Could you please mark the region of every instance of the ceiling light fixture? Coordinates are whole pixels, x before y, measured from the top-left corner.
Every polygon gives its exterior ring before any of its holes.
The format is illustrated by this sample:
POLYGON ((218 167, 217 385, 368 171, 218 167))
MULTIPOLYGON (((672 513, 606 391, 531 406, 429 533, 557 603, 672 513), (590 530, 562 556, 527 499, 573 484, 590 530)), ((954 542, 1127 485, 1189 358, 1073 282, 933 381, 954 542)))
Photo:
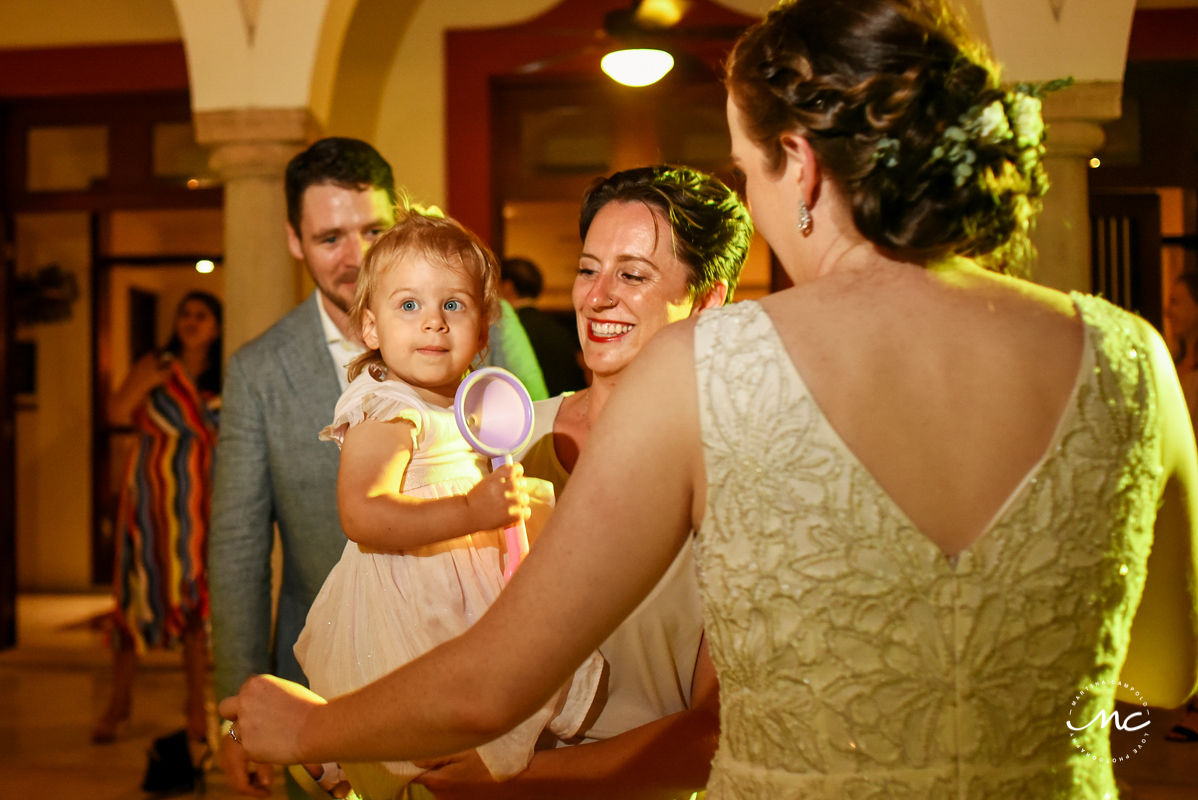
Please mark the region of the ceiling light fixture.
POLYGON ((674 65, 674 58, 668 52, 659 49, 638 48, 612 51, 601 59, 601 68, 610 78, 624 85, 638 87, 650 85, 657 82, 669 72, 674 65))

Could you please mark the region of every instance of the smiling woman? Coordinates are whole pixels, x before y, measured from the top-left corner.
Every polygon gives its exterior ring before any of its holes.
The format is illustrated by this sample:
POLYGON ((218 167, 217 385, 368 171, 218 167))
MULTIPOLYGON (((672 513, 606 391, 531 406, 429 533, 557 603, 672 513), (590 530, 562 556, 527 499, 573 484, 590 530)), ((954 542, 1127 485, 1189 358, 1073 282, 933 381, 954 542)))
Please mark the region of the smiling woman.
POLYGON ((688 283, 689 271, 675 254, 669 223, 660 210, 636 201, 607 203, 596 215, 586 236, 572 295, 584 361, 598 381, 618 375, 656 332, 669 323, 688 317, 697 309, 722 304, 727 288, 724 283, 710 289, 702 296, 694 296, 688 283))
POLYGON ((582 247, 572 297, 584 362, 594 377, 589 389, 549 401, 538 412, 538 426, 551 419, 555 450, 566 473, 572 469, 583 442, 625 369, 656 333, 669 324, 731 301, 746 256, 753 229, 746 210, 735 193, 714 177, 686 167, 654 166, 621 171, 594 183, 584 197, 579 224, 582 247))

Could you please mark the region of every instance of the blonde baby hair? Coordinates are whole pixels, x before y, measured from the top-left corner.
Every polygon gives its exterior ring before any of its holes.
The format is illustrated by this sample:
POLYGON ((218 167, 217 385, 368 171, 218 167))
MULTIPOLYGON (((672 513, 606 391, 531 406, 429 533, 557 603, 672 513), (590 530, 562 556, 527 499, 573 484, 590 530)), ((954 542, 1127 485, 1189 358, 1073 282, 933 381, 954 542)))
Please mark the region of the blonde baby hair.
MULTIPOLYGON (((429 211, 413 206, 401 208, 395 225, 378 237, 367 253, 357 281, 354 299, 349 311, 349 321, 354 330, 361 334, 363 314, 373 300, 381 275, 406 258, 419 255, 432 264, 480 276, 482 287, 483 317, 487 326, 499 318, 498 286, 499 282, 499 266, 496 257, 477 235, 465 228, 457 221, 439 214, 435 208, 429 211)), ((385 366, 378 349, 369 349, 347 366, 348 378, 352 381, 365 369, 373 375, 385 366)))

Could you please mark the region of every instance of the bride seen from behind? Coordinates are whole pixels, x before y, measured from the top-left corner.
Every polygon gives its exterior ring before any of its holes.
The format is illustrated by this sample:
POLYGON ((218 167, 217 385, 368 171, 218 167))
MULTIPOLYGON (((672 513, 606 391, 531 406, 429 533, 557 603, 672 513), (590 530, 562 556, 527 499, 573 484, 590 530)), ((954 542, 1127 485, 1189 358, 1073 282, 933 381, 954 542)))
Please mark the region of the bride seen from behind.
POLYGON ((327 702, 273 677, 254 678, 221 707, 255 758, 277 761, 421 757, 460 750, 509 727, 538 705, 649 591, 693 530, 709 646, 720 685, 720 741, 708 787, 709 797, 1100 797, 1116 794, 1107 731, 1095 725, 1072 737, 1066 723, 1110 711, 1121 683, 1155 706, 1184 703, 1198 680, 1195 542, 1196 456, 1185 405, 1166 347, 1147 323, 1092 296, 1059 293, 985 268, 1010 265, 1026 248, 1028 228, 1045 187, 1038 97, 1028 89, 1005 90, 988 59, 935 0, 800 0, 782 3, 738 42, 728 65, 729 127, 753 220, 796 286, 758 302, 741 303, 666 327, 638 356, 607 403, 545 535, 496 604, 468 633, 358 692, 327 702))

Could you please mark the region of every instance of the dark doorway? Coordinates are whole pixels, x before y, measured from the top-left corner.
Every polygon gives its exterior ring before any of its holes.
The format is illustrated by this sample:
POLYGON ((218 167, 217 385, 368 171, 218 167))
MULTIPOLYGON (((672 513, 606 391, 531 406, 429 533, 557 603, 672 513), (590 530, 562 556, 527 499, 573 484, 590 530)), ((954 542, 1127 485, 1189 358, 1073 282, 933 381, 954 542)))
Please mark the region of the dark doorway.
MULTIPOLYGON (((16 594, 17 586, 16 563, 15 463, 15 418, 14 329, 12 308, 13 262, 5 255, 0 255, 0 650, 16 645, 16 594)), ((0 207, 0 254, 11 252, 6 223, 7 214, 0 207)))
POLYGON ((156 337, 158 313, 158 298, 157 294, 132 287, 129 291, 129 326, 130 360, 135 361, 154 349, 156 337))

